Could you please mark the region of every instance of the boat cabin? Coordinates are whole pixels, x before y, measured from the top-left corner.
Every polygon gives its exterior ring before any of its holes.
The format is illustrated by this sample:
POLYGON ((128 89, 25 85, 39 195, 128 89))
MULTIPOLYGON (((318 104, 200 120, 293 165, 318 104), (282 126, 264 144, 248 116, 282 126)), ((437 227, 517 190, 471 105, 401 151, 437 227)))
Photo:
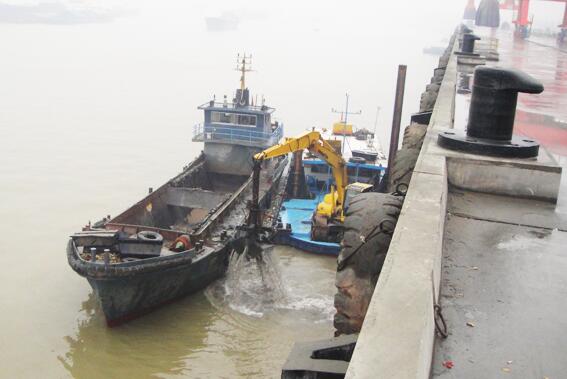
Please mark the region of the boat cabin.
MULTIPOLYGON (((347 127, 339 127, 340 122, 333 125, 332 132, 326 129, 322 129, 322 135, 337 151, 341 151, 343 158, 347 163, 348 183, 354 183, 358 182, 372 184, 385 173, 385 157, 380 148, 376 148, 376 144, 374 140, 374 134, 364 129, 353 131, 352 125, 346 125, 347 127)), ((334 182, 331 168, 326 162, 307 152, 303 156, 303 163, 306 183, 310 192, 316 194, 324 192, 326 193, 334 182)))
POLYGON ((222 102, 217 102, 215 98, 197 108, 204 111, 203 123, 194 126, 193 135, 193 142, 204 142, 204 152, 209 172, 223 174, 250 175, 252 168, 252 155, 278 143, 283 136, 283 124, 272 117, 275 109, 267 106, 262 97, 261 104, 255 103, 245 83, 245 75, 250 69, 249 57, 245 56, 238 62, 237 68, 241 73, 240 88, 236 92, 230 103, 225 95, 222 102))
POLYGON ((263 104, 259 106, 251 104, 249 90, 246 88, 237 90, 233 101, 229 103, 225 97, 224 102, 216 102, 214 99, 198 107, 204 111, 204 123, 195 126, 193 141, 209 143, 226 143, 249 146, 259 146, 265 148, 277 143, 283 134, 283 128, 278 121, 272 121, 272 114, 276 110, 263 104))

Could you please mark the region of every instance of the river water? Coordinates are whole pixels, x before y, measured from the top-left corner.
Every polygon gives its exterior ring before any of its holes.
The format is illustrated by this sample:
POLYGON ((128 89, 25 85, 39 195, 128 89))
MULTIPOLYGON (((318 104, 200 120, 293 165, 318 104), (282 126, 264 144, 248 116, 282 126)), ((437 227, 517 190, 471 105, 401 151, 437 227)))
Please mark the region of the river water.
POLYGON ((68 236, 88 222, 119 213, 146 194, 148 187, 158 187, 199 154, 203 146, 190 142, 192 127, 203 117, 196 107, 214 96, 231 95, 238 84, 238 74, 234 70, 236 52, 252 53, 254 64, 248 82, 253 97, 265 95, 267 104, 277 108, 276 116, 285 122, 287 136, 311 126, 328 126, 338 118, 330 109, 343 107, 345 93, 349 91, 352 111, 362 110, 362 114, 351 118, 355 124, 372 129, 379 106, 378 134, 384 146, 388 138, 397 64, 408 64, 404 123, 418 108, 419 97, 431 75, 438 57, 422 54, 423 47, 444 46, 463 9, 463 1, 345 2, 189 1, 51 1, 47 3, 35 1, 0 1, 0 217, 2 228, 0 240, 0 307, 0 378, 14 378, 276 377, 294 342, 332 337, 335 260, 278 247, 272 252, 285 296, 266 299, 245 296, 247 291, 262 294, 257 282, 245 280, 239 296, 226 292, 226 282, 217 282, 204 291, 116 329, 108 329, 87 282, 68 267, 64 250, 68 236))

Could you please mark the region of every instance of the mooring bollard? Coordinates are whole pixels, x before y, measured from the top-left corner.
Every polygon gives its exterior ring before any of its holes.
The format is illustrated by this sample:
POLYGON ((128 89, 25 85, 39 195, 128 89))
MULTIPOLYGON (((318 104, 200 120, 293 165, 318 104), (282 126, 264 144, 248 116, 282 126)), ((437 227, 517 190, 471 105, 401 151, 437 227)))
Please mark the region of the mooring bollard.
POLYGON ((463 44, 464 35, 469 34, 471 34, 473 31, 465 25, 463 24, 461 24, 461 30, 458 38, 458 42, 459 50, 462 50, 463 44))
POLYGON ((480 40, 481 38, 471 33, 468 33, 463 35, 462 45, 461 50, 460 52, 457 52, 457 54, 464 55, 472 55, 476 56, 479 54, 474 53, 475 41, 480 40))
POLYGON ((513 136, 513 131, 518 92, 535 94, 543 92, 544 88, 540 82, 526 73, 516 70, 481 66, 475 70, 466 134, 456 131, 441 132, 438 137, 438 144, 444 148, 477 154, 516 158, 524 158, 537 157, 539 150, 539 144, 535 141, 513 136))

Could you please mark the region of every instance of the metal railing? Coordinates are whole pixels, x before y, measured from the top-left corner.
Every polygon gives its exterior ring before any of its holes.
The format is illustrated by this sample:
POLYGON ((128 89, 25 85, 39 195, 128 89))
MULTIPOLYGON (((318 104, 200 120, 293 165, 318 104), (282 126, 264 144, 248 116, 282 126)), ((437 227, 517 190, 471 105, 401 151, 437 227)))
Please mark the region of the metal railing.
POLYGON ((195 142, 224 142, 234 144, 241 144, 253 146, 255 145, 270 146, 276 144, 283 136, 283 124, 280 124, 273 132, 269 133, 252 130, 247 130, 247 128, 223 127, 204 126, 203 124, 198 124, 193 127, 193 136, 192 140, 195 142))
POLYGON ((229 103, 210 101, 199 106, 198 109, 217 108, 238 109, 239 107, 245 110, 258 111, 267 112, 272 113, 276 109, 265 105, 252 105, 240 106, 239 104, 230 102, 229 103))

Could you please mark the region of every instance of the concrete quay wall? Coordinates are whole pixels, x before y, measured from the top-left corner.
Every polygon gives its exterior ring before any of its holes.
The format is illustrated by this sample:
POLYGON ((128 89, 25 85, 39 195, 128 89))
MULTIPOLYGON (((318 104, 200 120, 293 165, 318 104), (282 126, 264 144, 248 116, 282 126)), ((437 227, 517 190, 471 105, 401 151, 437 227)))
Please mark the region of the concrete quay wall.
MULTIPOLYGON (((452 54, 447 66, 427 132, 392 240, 345 378, 430 378, 436 336, 435 331, 435 306, 438 302, 441 283, 441 273, 448 192, 450 188, 454 188, 520 198, 544 200, 553 203, 557 201, 561 175, 561 170, 543 148, 538 159, 505 159, 466 154, 444 149, 437 145, 437 137, 439 133, 453 128, 455 124, 455 109, 460 63, 470 67, 470 62, 460 62, 456 54, 452 54)), ((456 40, 452 51, 459 48, 456 40)))

